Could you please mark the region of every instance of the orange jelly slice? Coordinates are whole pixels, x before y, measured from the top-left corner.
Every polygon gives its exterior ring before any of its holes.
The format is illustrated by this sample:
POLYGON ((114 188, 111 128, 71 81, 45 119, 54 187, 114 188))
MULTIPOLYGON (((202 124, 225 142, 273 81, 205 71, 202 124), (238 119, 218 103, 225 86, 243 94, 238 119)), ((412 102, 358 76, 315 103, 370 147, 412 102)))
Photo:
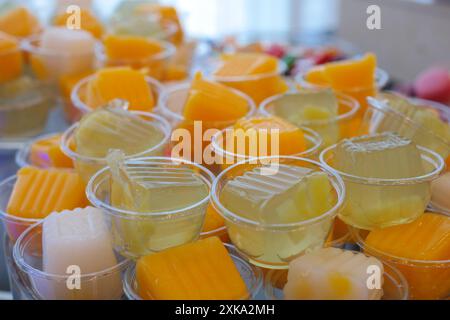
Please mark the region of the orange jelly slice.
POLYGON ((31 147, 30 154, 30 161, 32 165, 42 168, 48 168, 52 167, 57 168, 72 168, 73 164, 72 160, 68 157, 61 151, 60 146, 61 135, 55 135, 48 138, 39 140, 33 143, 31 147))
POLYGON ((375 55, 369 52, 360 59, 354 59, 328 63, 324 65, 311 69, 306 76, 307 81, 317 85, 329 85, 334 89, 339 91, 354 90, 360 88, 371 88, 375 87, 375 73, 377 64, 377 60, 375 55))
POLYGON ((138 260, 136 269, 139 294, 142 299, 155 300, 231 300, 248 298, 249 294, 246 285, 227 250, 218 237, 212 237, 192 243, 168 249, 162 252, 143 257, 138 260))
POLYGON ((306 142, 303 131, 298 127, 278 117, 256 117, 249 119, 244 119, 237 122, 234 126, 234 134, 236 135, 238 129, 241 129, 248 134, 250 130, 255 130, 258 140, 258 155, 250 154, 251 146, 245 146, 246 150, 246 155, 260 156, 260 150, 267 150, 267 155, 294 155, 303 152, 307 149, 306 142), (261 140, 259 135, 263 132, 267 133, 267 147, 260 146, 261 140), (272 150, 272 146, 276 146, 274 144, 278 145, 278 153, 276 150, 272 150), (278 141, 273 141, 273 139, 278 139, 278 141))
POLYGON ((86 97, 86 101, 89 107, 94 108, 103 106, 107 104, 112 100, 117 99, 122 99, 128 101, 130 110, 151 111, 155 105, 155 99, 144 75, 140 72, 127 67, 113 67, 99 70, 88 84, 86 97))
MULTIPOLYGON (((104 33, 104 29, 101 23, 93 14, 90 10, 81 9, 80 14, 80 27, 81 29, 91 33, 95 38, 100 39, 104 33)), ((59 26, 66 26, 73 14, 71 13, 63 13, 55 18, 54 25, 59 26)))
POLYGON ((105 52, 107 57, 112 60, 143 59, 148 58, 165 50, 159 41, 152 40, 148 38, 138 36, 118 35, 108 35, 104 40, 105 52))
POLYGON ((184 109, 184 116, 186 120, 209 121, 229 121, 236 120, 245 116, 249 110, 249 103, 245 98, 237 94, 229 88, 221 84, 205 80, 200 73, 197 73, 192 83, 184 109))
POLYGON ((0 84, 14 79, 18 77, 22 74, 23 67, 22 54, 19 48, 19 41, 13 37, 5 33, 0 31, 0 84))
POLYGON ((15 184, 7 206, 7 213, 19 217, 33 219, 41 219, 53 212, 59 212, 65 210, 70 210, 81 207, 86 207, 88 204, 85 194, 85 186, 80 176, 74 171, 63 169, 41 169, 30 167, 26 167, 19 170, 17 174, 17 180, 15 184))
POLYGON ((210 204, 207 209, 207 210, 204 223, 202 232, 210 232, 216 230, 223 227, 225 224, 225 222, 221 215, 217 212, 211 204, 210 204))
POLYGON ((450 258, 450 217, 431 213, 426 213, 410 224, 400 225, 388 228, 375 230, 370 232, 366 239, 366 244, 368 248, 373 248, 384 254, 406 259, 424 261, 423 265, 413 263, 409 264, 400 264, 396 265, 407 279, 410 286, 412 297, 418 299, 437 299, 447 297, 450 293, 450 265, 448 261, 450 258), (427 261, 447 261, 447 263, 434 263, 426 264, 427 261))
POLYGON ((77 73, 78 74, 65 75, 60 78, 59 83, 60 89, 62 94, 64 98, 70 100, 72 91, 79 82, 85 78, 93 74, 93 71, 85 71, 87 72, 77 73))
POLYGON ((16 37, 27 37, 37 33, 40 28, 40 24, 38 20, 27 8, 23 7, 17 7, 13 9, 8 11, 4 15, 0 16, 0 31, 2 31, 16 37))
POLYGON ((271 73, 276 71, 278 67, 278 60, 271 56, 265 54, 251 53, 237 53, 239 54, 224 55, 222 56, 223 64, 215 73, 216 76, 225 77, 229 77, 251 75, 255 75, 265 73, 271 73))

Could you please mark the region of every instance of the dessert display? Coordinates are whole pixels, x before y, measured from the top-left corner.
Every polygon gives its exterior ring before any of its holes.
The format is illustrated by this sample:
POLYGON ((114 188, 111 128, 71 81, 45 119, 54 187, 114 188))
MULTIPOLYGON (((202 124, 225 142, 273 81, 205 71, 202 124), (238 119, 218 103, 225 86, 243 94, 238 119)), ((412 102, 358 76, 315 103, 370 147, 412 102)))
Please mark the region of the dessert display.
POLYGON ((117 300, 122 298, 123 294, 121 279, 121 273, 129 262, 113 250, 110 234, 101 211, 91 207, 86 207, 54 213, 25 232, 17 241, 13 255, 28 289, 39 299, 62 300, 117 300), (70 276, 76 272, 80 273, 78 289, 75 282, 71 282, 70 276))
MULTIPOLYGON (((117 1, 63 0, 29 3, 7 0, 0 3, 0 176, 9 177, 0 182, 0 218, 4 231, 4 245, 14 299, 51 300, 365 300, 450 299, 450 146, 449 71, 446 66, 429 69, 408 86, 397 83, 403 75, 396 69, 389 87, 411 96, 384 90, 390 76, 378 67, 376 53, 359 54, 337 39, 303 39, 294 34, 268 41, 269 30, 263 35, 239 33, 219 39, 191 37, 200 17, 156 0, 117 1)), ((212 22, 223 12, 215 12, 205 33, 216 34, 221 27, 212 22)))
POLYGON ((73 89, 71 98, 74 105, 81 113, 86 113, 95 109, 106 105, 113 100, 120 99, 126 101, 128 110, 151 112, 156 105, 162 89, 160 84, 155 80, 146 76, 141 72, 134 70, 129 67, 112 67, 110 68, 104 68, 97 71, 92 75, 80 81, 73 89))
POLYGON ((99 170, 106 165, 106 158, 110 150, 121 150, 126 157, 163 156, 168 143, 170 126, 163 118, 154 114, 142 112, 131 112, 123 109, 123 101, 115 100, 110 104, 85 115, 81 120, 66 131, 61 142, 64 153, 73 160, 76 169, 86 182, 99 170))
POLYGON ((24 49, 29 55, 30 62, 33 73, 38 79, 56 82, 63 76, 72 75, 93 70, 95 61, 95 47, 96 41, 92 34, 83 30, 72 30, 65 27, 48 27, 38 37, 28 38, 24 44, 24 49))
POLYGON ((178 300, 182 299, 191 300, 237 300, 248 299, 250 294, 246 285, 225 246, 218 238, 214 237, 188 244, 165 250, 161 252, 140 258, 137 262, 136 271, 137 284, 139 289, 139 295, 142 299, 157 300, 178 300), (166 270, 174 270, 170 274, 166 270), (180 283, 180 278, 185 280, 180 283))
POLYGON ((334 218, 343 205, 343 182, 331 171, 325 171, 319 164, 307 159, 291 157, 272 157, 273 163, 269 164, 253 164, 251 159, 237 164, 228 168, 219 175, 213 187, 212 196, 214 207, 224 218, 231 241, 253 264, 269 268, 285 269, 291 260, 303 253, 323 246, 330 232, 334 218))
POLYGON ((418 147, 410 140, 390 132, 385 133, 346 139, 327 149, 321 154, 321 162, 339 171, 346 183, 346 206, 339 216, 343 221, 352 226, 368 230, 412 222, 423 214, 430 200, 431 194, 431 181, 438 177, 443 168, 443 159, 426 149, 418 147))
POLYGON ((360 107, 357 101, 349 96, 334 93, 329 89, 299 89, 299 93, 288 93, 272 97, 264 101, 260 106, 260 112, 266 115, 271 115, 279 117, 288 121, 298 126, 305 126, 311 128, 321 135, 323 142, 323 146, 327 147, 345 138, 350 138, 358 135, 360 128, 360 122, 357 116, 360 107))
POLYGON ((417 144, 430 149, 438 153, 445 159, 450 155, 450 127, 448 123, 450 112, 446 106, 439 106, 439 110, 435 105, 425 100, 412 100, 395 93, 381 93, 374 99, 369 99, 370 107, 365 116, 366 122, 362 128, 371 132, 379 132, 392 131, 411 139, 417 144))
POLYGON ((377 59, 374 54, 369 53, 359 58, 327 63, 313 68, 306 72, 306 74, 299 77, 299 85, 302 87, 330 87, 337 92, 350 96, 357 100, 361 107, 359 112, 359 116, 363 116, 367 106, 366 98, 375 96, 378 89, 380 89, 387 83, 387 76, 379 70, 377 76, 377 59))
POLYGON ((381 229, 372 230, 369 234, 356 231, 356 238, 367 253, 389 262, 397 267, 397 268, 408 280, 412 299, 445 299, 450 294, 450 218, 443 214, 427 212, 412 223, 381 229))
POLYGON ((109 67, 126 66, 135 69, 143 69, 150 76, 159 80, 163 80, 165 71, 168 63, 175 53, 175 47, 169 43, 140 36, 126 35, 108 35, 103 40, 103 46, 102 51, 98 51, 98 60, 102 63, 103 67, 109 67))
POLYGON ((274 95, 286 92, 289 88, 287 84, 281 75, 284 71, 284 64, 274 57, 266 54, 244 53, 237 53, 233 54, 226 54, 222 55, 220 64, 213 73, 213 79, 226 85, 241 91, 250 96, 257 105, 265 99, 274 95))
POLYGON ((40 168, 73 168, 73 161, 63 153, 60 147, 62 134, 51 134, 49 135, 42 136, 34 140, 17 153, 16 160, 17 164, 22 167, 27 166, 32 166, 40 168))
POLYGON ((87 190, 89 199, 94 205, 103 209, 110 217, 112 225, 115 247, 126 256, 136 258, 194 241, 200 236, 209 200, 209 192, 213 176, 208 170, 198 165, 184 161, 167 158, 141 158, 125 160, 122 151, 112 151, 108 157, 109 167, 97 173, 89 183, 87 190))
POLYGON ((19 40, 12 36, 0 31, 0 118, 2 119, 0 123, 0 136, 5 139, 24 138, 38 134, 43 130, 47 123, 49 112, 51 108, 51 93, 47 84, 35 79, 24 73, 25 67, 25 63, 20 46, 19 40))
POLYGON ((305 255, 294 260, 290 263, 287 281, 283 291, 286 299, 292 300, 380 300, 383 294, 382 285, 383 278, 380 279, 380 288, 377 289, 375 284, 373 289, 369 289, 367 285, 368 271, 368 267, 377 268, 382 275, 383 273, 383 266, 381 262, 375 258, 366 256, 361 253, 356 253, 336 248, 321 249, 305 255))
POLYGON ((272 117, 253 117, 237 121, 234 126, 226 129, 215 135, 212 142, 212 147, 218 157, 222 157, 221 161, 223 168, 249 158, 280 155, 303 156, 312 156, 317 154, 322 141, 318 134, 308 128, 298 127, 280 118, 271 116, 272 117))

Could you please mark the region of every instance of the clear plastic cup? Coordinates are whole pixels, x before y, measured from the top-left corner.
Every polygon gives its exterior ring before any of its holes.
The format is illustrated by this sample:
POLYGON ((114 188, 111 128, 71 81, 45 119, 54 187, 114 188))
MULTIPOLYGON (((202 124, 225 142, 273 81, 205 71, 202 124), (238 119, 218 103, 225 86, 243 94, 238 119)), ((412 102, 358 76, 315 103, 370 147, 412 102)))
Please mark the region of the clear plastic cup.
MULTIPOLYGON (((92 75, 80 81, 74 88, 71 95, 71 99, 72 103, 76 109, 78 109, 81 115, 89 112, 93 110, 94 108, 88 105, 86 101, 86 97, 87 89, 89 83, 96 75, 92 75)), ((146 77, 146 82, 147 80, 148 85, 151 90, 156 102, 158 102, 163 91, 164 87, 156 80, 150 77, 146 77)), ((156 103, 155 108, 157 107, 158 103, 156 103)))
MULTIPOLYGON (((375 72, 375 76, 374 83, 373 87, 363 88, 355 88, 351 90, 335 90, 341 93, 352 97, 360 103, 360 109, 358 114, 361 118, 368 107, 367 101, 367 97, 376 96, 377 91, 381 90, 386 86, 389 81, 389 74, 385 71, 379 68, 377 68, 375 72)), ((306 73, 302 73, 297 76, 296 79, 297 84, 302 88, 319 88, 330 87, 308 82, 305 78, 308 73, 307 71, 306 73)))
MULTIPOLYGON (((105 212, 111 225, 115 246, 118 251, 131 258, 137 258, 175 246, 185 244, 197 240, 200 236, 209 200, 209 194, 198 202, 177 210, 151 213, 137 212, 116 207, 111 204, 111 174, 108 166, 94 175, 89 182, 87 188, 87 196, 91 203, 105 212)), ((147 163, 153 166, 160 166, 173 165, 194 170, 207 186, 211 186, 214 176, 209 170, 199 165, 180 159, 176 160, 171 158, 151 157, 147 158, 136 158, 125 161, 127 164, 140 163, 147 163)))
POLYGON ((18 269, 13 260, 13 243, 5 233, 3 236, 3 250, 5 261, 7 273, 8 273, 10 289, 12 296, 13 300, 34 300, 38 299, 33 295, 34 294, 26 289, 25 282, 21 277, 18 269))
MULTIPOLYGON (((381 300, 408 300, 409 296, 409 289, 408 282, 399 270, 393 265, 383 262, 384 271, 383 295, 381 300)), ((265 295, 268 300, 280 300, 284 299, 283 289, 287 281, 287 270, 271 270, 266 275, 264 281, 264 289, 265 295)))
POLYGON ((240 253, 253 264, 267 269, 287 269, 290 261, 296 257, 310 250, 323 247, 330 232, 335 217, 342 208, 345 197, 345 189, 343 180, 333 170, 329 170, 320 164, 309 159, 285 156, 250 159, 236 164, 228 168, 219 175, 214 182, 211 195, 214 208, 225 220, 230 239, 240 253), (221 203, 221 192, 228 182, 250 170, 268 163, 272 165, 288 165, 308 168, 318 172, 326 173, 335 191, 335 202, 333 207, 328 211, 314 218, 294 223, 282 224, 271 224, 245 218, 238 214, 230 211, 221 203))
POLYGON ((351 244, 352 243, 351 234, 348 226, 338 218, 336 218, 333 225, 332 229, 326 242, 325 245, 327 247, 344 248, 347 244, 351 244))
MULTIPOLYGON (((250 264, 241 257, 235 247, 226 243, 225 246, 233 261, 240 274, 246 285, 250 296, 246 296, 241 298, 241 300, 250 300, 255 299, 262 286, 263 282, 263 278, 262 271, 258 268, 250 264)), ((123 280, 124 285, 124 289, 125 293, 129 300, 143 300, 139 295, 138 282, 137 284, 135 265, 131 265, 127 270, 123 280)))
POLYGON ((357 244, 368 254, 387 262, 399 270, 408 281, 410 289, 410 299, 426 299, 430 300, 447 299, 450 295, 450 260, 434 261, 409 259, 392 255, 381 251, 371 246, 367 245, 365 240, 368 235, 367 231, 354 228, 351 228, 351 233, 357 244))
POLYGON ((14 186, 17 180, 17 176, 12 176, 0 183, 0 216, 5 230, 10 239, 14 243, 24 231, 32 225, 40 221, 41 220, 35 219, 29 219, 16 216, 10 214, 6 212, 9 201, 14 188, 14 186))
MULTIPOLYGON (((75 133, 80 123, 76 123, 66 130, 61 139, 61 149, 65 155, 72 159, 74 163, 74 167, 86 183, 88 182, 95 173, 107 165, 106 157, 101 158, 84 156, 76 152, 73 147, 74 145, 75 133)), ((155 123, 160 130, 164 133, 164 138, 156 145, 137 154, 127 155, 126 159, 149 156, 162 156, 166 153, 169 143, 171 128, 168 122, 162 117, 151 113, 132 111, 132 113, 138 115, 147 121, 155 123)))
MULTIPOLYGON (((356 136, 359 132, 360 120, 357 116, 360 108, 358 101, 349 96, 338 93, 336 95, 339 103, 338 116, 334 117, 331 119, 319 120, 301 121, 301 123, 293 123, 299 126, 305 126, 310 128, 320 134, 323 140, 323 147, 327 147, 338 142, 342 139, 356 136)), ((283 116, 281 100, 287 96, 297 96, 302 97, 301 93, 292 92, 271 97, 262 102, 259 108, 260 113, 264 115, 270 115, 277 116, 289 121, 287 117, 283 116)), ((306 105, 302 105, 300 98, 299 100, 298 108, 307 107, 306 105)))
POLYGON ((161 41, 160 44, 164 48, 162 52, 153 55, 146 58, 134 59, 111 59, 106 56, 103 45, 99 44, 96 48, 96 52, 97 60, 99 61, 100 67, 107 67, 128 66, 134 69, 147 69, 147 73, 149 76, 158 80, 163 80, 164 76, 168 63, 176 51, 176 47, 172 44, 168 42, 161 41))
MULTIPOLYGON (((289 90, 289 86, 284 80, 283 76, 287 69, 287 65, 281 59, 278 63, 278 69, 273 72, 253 75, 237 76, 216 76, 212 71, 210 75, 213 80, 245 93, 252 98, 256 105, 258 105, 263 101, 268 98, 275 95, 287 92, 289 90)), ((218 61, 213 61, 212 65, 216 71, 222 62, 218 61)))
POLYGON ((42 230, 43 220, 30 227, 20 236, 13 248, 13 254, 14 262, 17 266, 21 277, 25 280, 25 288, 30 292, 39 300, 117 300, 123 298, 123 289, 121 285, 121 275, 131 262, 116 252, 117 264, 110 268, 93 273, 80 275, 80 289, 68 289, 67 285, 71 280, 72 274, 68 275, 51 274, 43 271, 43 245, 42 230))
MULTIPOLYGON (((203 156, 203 152, 206 148, 210 148, 210 142, 203 138, 206 132, 212 130, 221 130, 233 125, 240 119, 236 119, 231 121, 216 121, 212 122, 187 120, 183 117, 183 112, 190 88, 189 82, 175 86, 168 90, 162 95, 160 103, 160 113, 171 123, 175 133, 177 129, 186 130, 190 133, 191 139, 191 155, 185 154, 180 155, 185 159, 203 164, 215 172, 218 170, 220 171, 220 167, 215 163, 207 163, 203 156), (196 123, 201 126, 199 130, 196 130, 196 123), (201 146, 201 153, 198 151, 201 146)), ((256 108, 252 99, 240 91, 232 89, 235 94, 238 95, 247 100, 248 104, 248 112, 244 118, 248 118, 255 114, 256 108)), ((177 142, 173 142, 172 145, 176 145, 177 142)))
MULTIPOLYGON (((172 22, 166 21, 163 23, 155 18, 154 22, 156 27, 152 30, 148 30, 143 29, 138 32, 133 28, 136 26, 130 25, 130 21, 122 18, 113 16, 109 22, 109 29, 111 34, 144 36, 162 41, 167 41, 172 42, 173 37, 177 34, 178 30, 178 26, 172 22)), ((147 23, 151 21, 149 19, 145 19, 147 23)), ((132 23, 136 21, 131 21, 132 23)))
MULTIPOLYGON (((450 142, 445 140, 443 137, 437 135, 427 128, 402 113, 395 110, 382 100, 374 98, 368 98, 369 107, 364 117, 361 129, 361 133, 375 133, 389 131, 396 132, 401 135, 412 140, 417 144, 428 148, 440 154, 446 160, 450 154, 450 142)), ((418 99, 410 99, 411 103, 418 108, 427 108, 432 109, 439 113, 442 120, 450 123, 450 111, 448 107, 435 102, 418 99)))
MULTIPOLYGON (((28 81, 24 81, 25 77, 22 69, 14 70, 14 72, 17 77, 1 84, 2 90, 0 90, 0 134, 1 140, 15 140, 18 138, 26 138, 31 137, 40 133, 45 129, 50 111, 52 108, 53 97, 50 84, 42 79, 34 79, 27 77, 28 81)), ((17 48, 6 52, 0 53, 0 63, 21 63, 23 62, 12 61, 17 57, 23 61, 21 48, 17 48)))
POLYGON ((69 51, 63 53, 56 52, 46 49, 41 48, 41 35, 26 38, 21 45, 28 58, 32 72, 37 79, 53 82, 55 84, 63 76, 78 74, 95 70, 95 54, 94 50, 87 50, 84 52, 75 54, 69 51))
POLYGON ((342 177, 345 183, 347 196, 343 210, 339 213, 339 218, 347 224, 357 228, 369 230, 403 224, 413 221, 423 214, 431 198, 431 182, 439 176, 444 168, 444 161, 438 154, 428 149, 418 146, 427 173, 421 176, 395 179, 369 178, 357 176, 340 171, 334 167, 334 162, 335 151, 337 144, 324 149, 320 156, 321 163, 329 170, 333 170, 342 177), (389 203, 389 200, 396 203, 395 210, 391 209, 390 215, 388 212, 389 208, 380 209, 382 204, 389 203))
MULTIPOLYGON (((223 170, 230 166, 243 161, 253 158, 254 157, 242 154, 237 154, 223 149, 226 144, 227 131, 232 132, 234 128, 228 128, 219 132, 213 136, 211 143, 211 147, 215 154, 221 161, 223 170)), ((303 132, 305 139, 307 143, 307 149, 302 152, 297 154, 287 155, 288 156, 303 157, 308 158, 314 158, 318 156, 323 141, 319 134, 313 130, 306 127, 299 127, 303 132)))

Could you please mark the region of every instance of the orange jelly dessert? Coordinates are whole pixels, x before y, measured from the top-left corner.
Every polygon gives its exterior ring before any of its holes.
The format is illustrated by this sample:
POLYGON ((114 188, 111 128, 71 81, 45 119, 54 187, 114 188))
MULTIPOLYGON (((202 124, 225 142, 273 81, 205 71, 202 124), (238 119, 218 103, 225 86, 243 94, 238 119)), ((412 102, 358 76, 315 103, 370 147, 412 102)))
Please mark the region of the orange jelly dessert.
POLYGON ((279 65, 279 61, 275 58, 269 55, 258 53, 235 53, 237 54, 225 55, 222 58, 223 62, 219 68, 214 73, 215 78, 222 83, 239 90, 249 95, 258 104, 268 97, 288 91, 289 87, 280 75, 279 65))
POLYGON ((377 255, 394 263, 406 278, 410 286, 411 293, 411 297, 415 299, 442 299, 447 297, 450 293, 450 217, 433 213, 426 213, 412 223, 381 229, 371 231, 365 240, 366 251, 370 252, 375 251, 377 255))
POLYGON ((109 35, 104 39, 105 53, 108 59, 116 60, 125 59, 123 60, 141 59, 145 59, 151 56, 159 53, 163 51, 164 49, 160 43, 160 42, 143 37, 138 36, 118 35, 109 35))
POLYGON ((57 168, 72 168, 73 164, 72 160, 63 153, 60 148, 60 143, 61 137, 60 133, 46 138, 38 140, 31 145, 30 152, 30 161, 32 165, 37 167, 44 168, 48 168, 52 167, 57 168))
POLYGON ((188 120, 212 122, 219 121, 217 122, 238 120, 246 115, 249 110, 248 101, 243 97, 237 94, 225 86, 221 84, 205 80, 200 73, 197 73, 191 84, 187 100, 184 109, 184 117, 188 120))
POLYGON ((375 54, 369 53, 361 58, 328 63, 324 65, 313 68, 306 74, 305 79, 310 84, 321 86, 330 86, 335 90, 353 97, 361 104, 360 115, 363 115, 367 105, 366 98, 369 96, 375 96, 377 91, 375 74, 376 72, 377 60, 375 54))
POLYGON ((89 82, 87 87, 86 100, 88 106, 92 108, 96 108, 107 104, 114 99, 122 99, 128 101, 129 105, 129 110, 142 111, 151 111, 155 105, 155 99, 144 75, 140 72, 127 67, 114 67, 99 70, 89 82))
POLYGON ((63 169, 42 169, 30 167, 26 167, 19 170, 17 174, 17 179, 6 210, 8 214, 23 218, 34 219, 42 219, 52 212, 58 212, 87 206, 88 202, 85 195, 85 186, 80 176, 74 171, 63 169))
MULTIPOLYGON (((261 140, 259 136, 262 132, 267 132, 267 155, 293 155, 298 154, 306 150, 306 143, 303 132, 300 128, 278 117, 254 117, 254 118, 239 120, 234 126, 234 132, 240 129, 244 132, 255 131, 258 137, 258 145, 261 140), (278 144, 278 152, 270 149, 274 144, 278 144), (273 131, 278 132, 275 137, 273 131), (278 139, 278 141, 272 141, 272 139, 278 139)), ((251 154, 250 150, 246 150, 246 155, 251 155, 260 156, 259 151, 263 149, 258 146, 258 154, 251 154)))
MULTIPOLYGON (((104 29, 101 23, 93 14, 90 10, 82 9, 80 11, 80 28, 91 33, 95 38, 100 39, 104 33, 104 29)), ((54 20, 54 25, 59 26, 66 26, 69 20, 72 16, 72 13, 64 13, 57 16, 54 20)))
POLYGON ((40 28, 40 24, 38 20, 27 8, 19 6, 5 12, 7 13, 0 16, 0 30, 13 36, 22 38, 30 36, 39 32, 40 28))
POLYGON ((23 67, 22 54, 19 45, 19 41, 15 38, 5 33, 0 31, 0 84, 4 83, 17 78, 22 74, 23 67))
POLYGON ((192 243, 168 249, 164 251, 140 258, 137 263, 136 271, 140 297, 149 300, 233 300, 249 298, 249 293, 245 283, 223 243, 216 236, 192 243))

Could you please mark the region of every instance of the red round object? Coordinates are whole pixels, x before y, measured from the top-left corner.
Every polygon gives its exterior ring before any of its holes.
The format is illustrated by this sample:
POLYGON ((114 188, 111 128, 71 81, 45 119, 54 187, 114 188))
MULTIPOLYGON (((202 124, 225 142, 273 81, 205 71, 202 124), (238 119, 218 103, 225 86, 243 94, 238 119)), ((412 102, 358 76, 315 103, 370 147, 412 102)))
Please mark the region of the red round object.
POLYGON ((440 67, 434 67, 426 70, 417 77, 414 84, 414 91, 417 97, 428 100, 444 103, 450 102, 450 72, 448 69, 440 67))

